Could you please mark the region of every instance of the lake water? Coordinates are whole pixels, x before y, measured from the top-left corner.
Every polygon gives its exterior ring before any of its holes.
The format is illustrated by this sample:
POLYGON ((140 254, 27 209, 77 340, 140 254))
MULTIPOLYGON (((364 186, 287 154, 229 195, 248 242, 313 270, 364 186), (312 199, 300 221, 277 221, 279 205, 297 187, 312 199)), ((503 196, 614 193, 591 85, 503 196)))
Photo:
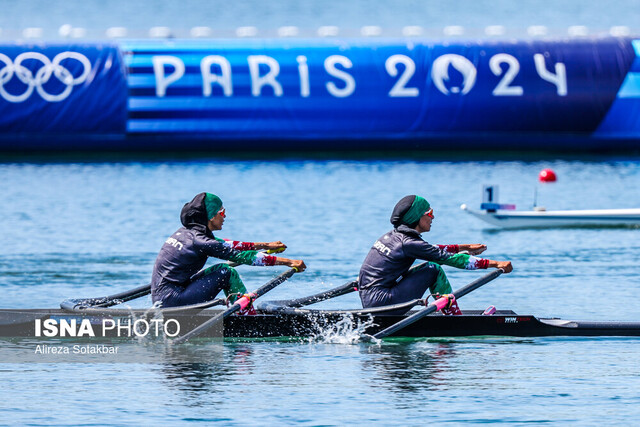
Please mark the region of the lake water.
MULTIPOLYGON (((115 0, 67 0, 53 3, 46 0, 25 0, 15 2, 1 1, 4 13, 0 15, 0 38, 7 40, 22 38, 24 28, 41 28, 43 39, 62 39, 60 29, 64 25, 82 29, 83 38, 104 40, 106 30, 111 27, 125 27, 128 37, 148 37, 149 29, 158 26, 167 26, 175 37, 189 37, 191 27, 208 26, 214 37, 234 37, 238 27, 255 26, 259 37, 277 36, 277 29, 284 26, 298 26, 300 36, 316 36, 320 26, 337 26, 340 36, 359 36, 363 26, 379 26, 385 36, 400 36, 404 26, 421 26, 426 36, 442 37, 445 26, 462 26, 465 37, 485 36, 485 27, 499 25, 505 27, 505 34, 499 39, 526 36, 528 26, 546 26, 549 35, 566 38, 569 26, 586 26, 589 34, 607 33, 611 26, 627 26, 637 35, 640 10, 635 0, 564 0, 560 2, 552 0, 461 0, 454 2, 439 0, 408 0, 396 1, 374 0, 352 0, 347 2, 339 0, 312 1, 284 0, 269 2, 258 0, 241 0, 232 4, 218 0, 192 0, 180 1, 169 0, 141 1, 115 0)), ((71 33, 69 27, 63 34, 71 33)))
MULTIPOLYGON (((512 260, 515 270, 460 300, 461 309, 483 309, 490 305, 524 314, 590 320, 640 320, 637 299, 640 294, 640 228, 599 228, 493 231, 458 208, 463 203, 478 207, 483 184, 499 184, 501 202, 515 203, 519 209, 531 208, 537 190, 537 203, 550 209, 628 208, 640 206, 640 162, 634 159, 513 161, 243 160, 209 160, 0 164, 0 236, 0 276, 1 308, 56 307, 63 298, 108 295, 148 283, 155 257, 164 240, 179 227, 179 208, 199 191, 210 191, 222 196, 228 215, 220 237, 257 241, 281 240, 288 245, 287 256, 304 259, 309 268, 263 297, 277 299, 312 294, 354 278, 371 244, 390 227, 388 218, 395 202, 405 194, 423 194, 435 208, 434 226, 424 237, 432 243, 487 243, 486 258, 512 260), (538 184, 537 173, 548 166, 560 177, 555 184, 538 184)), ((301 424, 306 425, 460 423, 586 425, 626 423, 640 415, 640 340, 625 338, 569 339, 466 338, 393 341, 377 344, 349 343, 336 337, 308 342, 230 342, 218 346, 209 363, 178 363, 160 358, 148 363, 22 363, 0 363, 0 412, 3 422, 19 425, 134 425, 158 423, 174 424, 204 422, 228 425, 301 424)), ((248 288, 254 289, 285 269, 245 267, 238 268, 248 288)), ((455 289, 483 273, 446 269, 455 289)), ((323 303, 324 308, 355 308, 359 304, 353 294, 323 303)), ((130 306, 149 307, 148 296, 130 306)))
MULTIPOLYGON (((614 228, 495 231, 458 209, 462 203, 478 207, 483 184, 499 184, 501 201, 530 209, 537 188, 537 204, 551 209, 640 207, 640 161, 635 159, 519 161, 237 160, 82 162, 62 161, 0 163, 0 276, 1 308, 57 307, 64 298, 108 295, 148 283, 157 251, 179 224, 179 208, 199 191, 211 191, 223 197, 228 215, 221 237, 257 241, 282 240, 288 245, 287 256, 304 259, 309 267, 264 297, 278 299, 311 294, 352 280, 373 241, 391 227, 387 219, 396 200, 407 194, 424 194, 434 207, 436 219, 427 240, 434 243, 487 243, 487 257, 512 260, 515 270, 460 300, 461 309, 483 309, 490 305, 520 313, 590 320, 640 320, 640 229, 614 228), (560 178, 556 184, 538 185, 537 174, 544 167, 552 167, 560 178)), ((227 342, 212 349, 209 363, 180 363, 161 356, 146 363, 0 363, 0 425, 171 425, 188 424, 253 425, 282 424, 321 425, 405 425, 435 423, 464 424, 627 425, 640 416, 640 340, 625 338, 567 339, 467 338, 390 341, 377 344, 350 343, 345 337, 335 336, 308 342, 227 342)), ((188 36, 191 26, 210 26, 215 37, 234 36, 236 27, 257 26, 259 36, 272 36, 280 26, 299 25, 301 36, 313 35, 321 25, 338 25, 341 36, 358 36, 363 25, 380 25, 384 35, 399 35, 404 25, 422 25, 427 36, 441 37, 443 26, 465 26, 465 36, 483 36, 485 26, 504 25, 507 37, 522 36, 529 25, 546 25, 550 34, 565 36, 569 25, 585 25, 593 35, 624 24, 636 32, 640 11, 635 0, 601 1, 384 1, 265 2, 171 1, 27 0, 1 3, 0 36, 4 41, 22 38, 25 27, 41 27, 44 40, 59 39, 61 25, 85 28, 85 39, 104 39, 107 27, 126 26, 130 37, 146 36, 152 26, 169 26, 177 36, 188 36)), ((252 290, 285 269, 239 267, 245 283, 252 290)), ((448 269, 455 289, 483 273, 448 269)), ((354 308, 360 303, 354 294, 323 303, 324 308, 354 308)), ((132 307, 149 307, 150 298, 131 302, 132 307)), ((186 348, 202 355, 207 349, 193 344, 186 348)))

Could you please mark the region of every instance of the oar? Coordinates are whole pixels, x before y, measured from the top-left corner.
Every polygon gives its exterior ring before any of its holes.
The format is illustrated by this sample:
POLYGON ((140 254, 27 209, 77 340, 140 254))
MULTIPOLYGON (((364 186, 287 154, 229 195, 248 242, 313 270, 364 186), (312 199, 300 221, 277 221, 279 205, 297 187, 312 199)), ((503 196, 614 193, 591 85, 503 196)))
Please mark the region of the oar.
POLYGON ((69 299, 61 302, 60 307, 65 310, 70 311, 80 311, 87 308, 96 307, 106 308, 148 295, 151 291, 151 285, 145 285, 140 287, 127 291, 103 297, 93 298, 69 299))
POLYGON ((291 268, 265 284, 252 293, 242 297, 235 301, 233 305, 221 313, 212 318, 185 334, 173 340, 172 343, 179 344, 184 342, 191 338, 199 335, 211 327, 218 322, 225 319, 236 312, 245 308, 250 304, 252 300, 258 298, 285 281, 298 271, 296 268, 291 268))
POLYGON ((357 291, 358 280, 353 280, 338 287, 309 296, 289 300, 267 301, 260 304, 260 310, 271 311, 276 311, 281 308, 297 308, 313 304, 337 297, 356 291, 357 291))
MULTIPOLYGON (((267 301, 260 304, 260 309, 269 312, 275 312, 291 308, 297 308, 313 304, 344 295, 358 290, 358 279, 346 283, 338 287, 309 296, 289 300, 267 301)), ((401 308, 412 307, 417 304, 419 300, 412 302, 407 302, 392 306, 382 307, 376 307, 375 309, 351 310, 351 312, 367 312, 383 312, 389 310, 395 310, 401 308)), ((409 269, 408 274, 421 268, 428 263, 424 262, 409 269)), ((401 277, 396 280, 400 281, 401 277)))
MULTIPOLYGON (((146 285, 127 291, 103 297, 74 299, 68 299, 61 302, 60 307, 64 310, 77 312, 80 311, 85 311, 90 308, 106 308, 145 296, 151 293, 151 285, 146 285)), ((189 278, 191 282, 204 275, 206 269, 202 269, 189 278)), ((242 264, 228 261, 227 264, 232 267, 236 267, 242 264)), ((275 253, 282 252, 282 250, 274 250, 270 249, 265 253, 275 253)), ((258 252, 264 252, 262 249, 258 252)))
MULTIPOLYGON (((412 315, 398 322, 375 334, 373 336, 364 334, 361 337, 362 340, 367 341, 371 340, 372 338, 381 339, 386 337, 412 324, 420 319, 445 307, 449 303, 449 299, 446 297, 441 297, 423 309, 412 315)), ((467 294, 475 290, 496 278, 503 273, 503 269, 496 269, 496 270, 484 276, 453 292, 455 299, 458 299, 467 294)))

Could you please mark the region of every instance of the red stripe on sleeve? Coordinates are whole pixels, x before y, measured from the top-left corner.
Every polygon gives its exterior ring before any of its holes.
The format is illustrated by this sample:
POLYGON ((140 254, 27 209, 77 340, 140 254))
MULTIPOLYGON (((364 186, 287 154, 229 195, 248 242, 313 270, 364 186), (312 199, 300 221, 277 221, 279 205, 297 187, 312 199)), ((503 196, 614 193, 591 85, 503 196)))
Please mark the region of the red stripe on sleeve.
POLYGON ((453 245, 438 245, 440 249, 445 251, 449 253, 458 253, 459 251, 459 245, 455 244, 453 245))
POLYGON ((239 242, 240 244, 240 250, 255 250, 255 244, 252 242, 239 242))
POLYGON ((239 250, 242 251, 251 250, 255 250, 255 244, 252 242, 245 242, 232 240, 228 239, 224 239, 225 241, 230 243, 233 249, 239 250))

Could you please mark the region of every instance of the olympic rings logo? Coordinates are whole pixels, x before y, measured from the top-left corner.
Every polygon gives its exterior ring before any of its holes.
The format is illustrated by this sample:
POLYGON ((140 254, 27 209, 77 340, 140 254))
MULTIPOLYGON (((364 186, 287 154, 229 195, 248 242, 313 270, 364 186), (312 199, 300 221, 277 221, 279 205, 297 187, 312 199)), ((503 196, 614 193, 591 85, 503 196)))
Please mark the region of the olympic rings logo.
POLYGON ((52 61, 42 53, 34 52, 25 52, 18 55, 13 62, 8 56, 0 53, 0 65, 5 64, 0 70, 0 95, 7 101, 14 103, 20 103, 29 98, 35 89, 44 100, 50 102, 60 102, 69 96, 74 86, 84 83, 87 79, 91 71, 91 63, 87 57, 77 52, 66 51, 56 55, 52 61), (14 95, 5 90, 5 85, 15 76, 28 87, 22 95, 14 95), (44 86, 54 76, 66 87, 60 94, 51 94, 45 91, 44 86), (76 78, 61 62, 67 59, 77 60, 83 67, 83 72, 76 78), (43 65, 34 73, 21 63, 28 59, 40 61, 43 65))

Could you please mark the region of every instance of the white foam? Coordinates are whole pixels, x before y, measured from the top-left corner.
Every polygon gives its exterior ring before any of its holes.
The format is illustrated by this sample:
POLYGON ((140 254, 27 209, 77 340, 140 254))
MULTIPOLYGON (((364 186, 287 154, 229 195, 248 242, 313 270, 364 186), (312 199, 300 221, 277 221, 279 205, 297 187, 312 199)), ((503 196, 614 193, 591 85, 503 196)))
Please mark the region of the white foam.
POLYGON ((310 336, 309 342, 317 343, 350 344, 354 344, 361 342, 361 338, 365 333, 368 328, 375 325, 372 315, 365 321, 359 319, 355 322, 352 314, 345 314, 341 320, 337 322, 333 322, 329 325, 322 326, 318 325, 318 332, 310 336))

